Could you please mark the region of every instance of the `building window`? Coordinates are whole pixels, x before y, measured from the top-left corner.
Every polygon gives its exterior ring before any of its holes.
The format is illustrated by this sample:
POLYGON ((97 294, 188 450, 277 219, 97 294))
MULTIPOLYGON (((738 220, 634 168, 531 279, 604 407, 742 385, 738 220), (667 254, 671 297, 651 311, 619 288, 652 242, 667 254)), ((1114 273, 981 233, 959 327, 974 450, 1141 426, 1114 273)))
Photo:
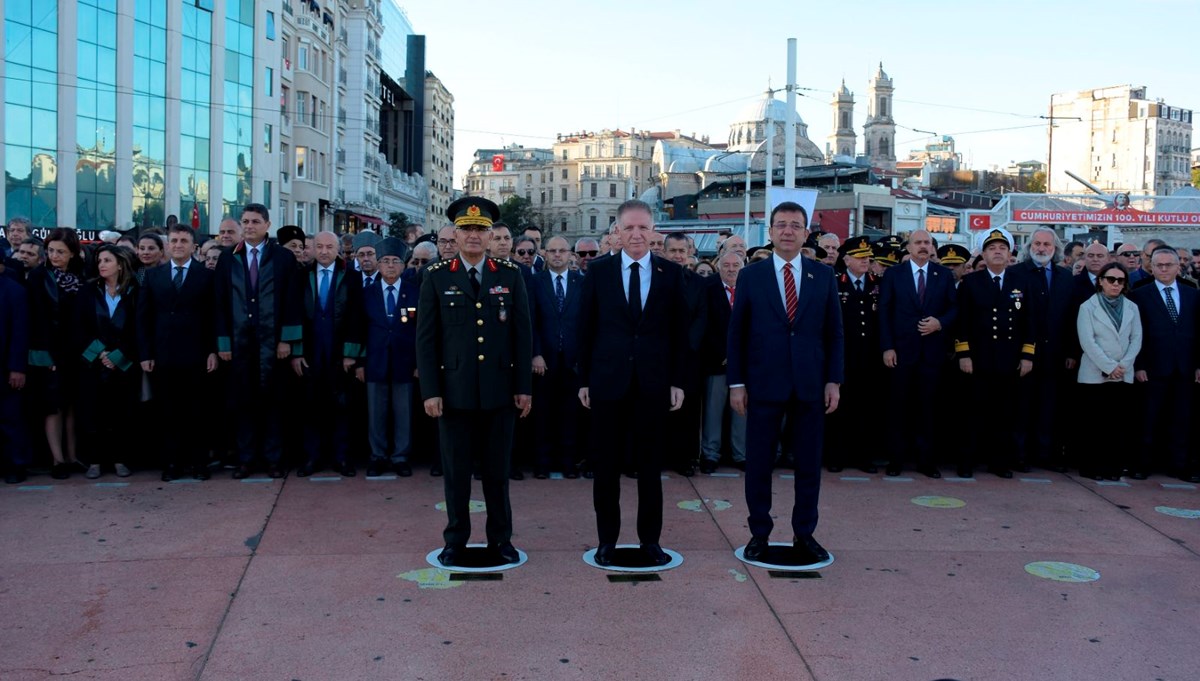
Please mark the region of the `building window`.
POLYGON ((266 36, 268 40, 275 40, 276 36, 276 32, 275 15, 273 11, 268 10, 266 13, 266 36))
POLYGON ((273 126, 270 124, 264 124, 264 151, 271 154, 273 142, 272 140, 273 134, 273 126))
POLYGON ((194 6, 198 8, 209 12, 213 12, 213 0, 195 0, 194 6))
POLYGON ((561 179, 566 180, 568 179, 568 170, 564 168, 561 172, 561 179))
POLYGON ((566 232, 568 228, 568 223, 567 219, 563 218, 560 225, 561 229, 562 232, 566 232))
MULTIPOLYGON (((302 179, 306 178, 306 162, 307 148, 305 147, 297 146, 295 150, 296 160, 296 171, 295 175, 297 179, 302 179)), ((299 208, 299 203, 297 207, 299 208)))
POLYGON ((301 42, 298 48, 297 57, 297 67, 307 71, 309 67, 309 46, 307 43, 301 42))
POLYGON ((273 84, 274 82, 273 71, 273 67, 265 67, 265 72, 264 85, 267 96, 273 96, 274 92, 273 84))
POLYGON ((597 198, 597 183, 590 183, 590 198, 597 198))
POLYGON ((589 225, 591 232, 595 232, 597 228, 597 216, 593 215, 589 217, 589 225))
POLYGON ((272 181, 264 181, 263 202, 270 210, 272 203, 272 181))
POLYGON ((616 189, 617 185, 614 183, 610 183, 610 187, 609 196, 611 198, 615 198, 616 196, 616 189))
POLYGON ((304 230, 306 222, 305 221, 305 215, 307 211, 307 204, 304 202, 297 202, 295 208, 295 225, 304 230))
POLYGON ((564 186, 561 190, 561 198, 564 202, 568 200, 567 195, 568 190, 564 186))

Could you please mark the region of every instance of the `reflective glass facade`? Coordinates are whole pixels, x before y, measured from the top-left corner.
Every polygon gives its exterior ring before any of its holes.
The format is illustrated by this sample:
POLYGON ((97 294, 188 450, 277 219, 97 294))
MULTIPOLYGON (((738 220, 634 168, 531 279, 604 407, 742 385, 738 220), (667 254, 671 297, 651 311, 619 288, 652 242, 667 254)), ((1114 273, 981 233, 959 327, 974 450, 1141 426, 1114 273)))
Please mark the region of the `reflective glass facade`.
MULTIPOLYGON (((201 225, 207 225, 209 219, 210 123, 212 36, 213 16, 211 12, 197 7, 193 0, 182 0, 182 41, 180 139, 180 222, 190 224, 193 205, 198 207, 201 225)), ((151 3, 158 0, 144 0, 151 3)))
POLYGON ((241 209, 252 200, 252 159, 254 52, 254 0, 228 0, 226 5, 225 28, 223 136, 222 201, 224 213, 235 216, 240 215, 241 209))
POLYGON ((167 26, 166 5, 162 0, 135 0, 134 41, 132 187, 134 223, 140 225, 162 225, 165 221, 166 180, 165 176, 166 138, 166 30, 167 26))
POLYGON ((76 207, 75 226, 80 229, 107 229, 115 226, 116 178, 115 158, 117 49, 116 0, 77 0, 77 112, 75 141, 78 158, 76 165, 76 207))
POLYGON ((52 227, 57 225, 57 140, 58 0, 4 0, 5 37, 5 151, 6 217, 28 216, 35 226, 52 227))

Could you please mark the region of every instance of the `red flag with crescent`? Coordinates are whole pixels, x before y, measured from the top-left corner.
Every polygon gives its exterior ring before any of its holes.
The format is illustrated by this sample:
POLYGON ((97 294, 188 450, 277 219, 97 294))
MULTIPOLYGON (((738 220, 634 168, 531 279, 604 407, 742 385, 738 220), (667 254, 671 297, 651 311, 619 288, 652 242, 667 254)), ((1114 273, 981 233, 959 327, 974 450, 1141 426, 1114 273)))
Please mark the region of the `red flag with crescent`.
POLYGON ((977 214, 971 216, 969 224, 971 230, 983 230, 990 229, 990 215, 985 215, 977 214))
POLYGON ((492 168, 493 172, 503 172, 505 164, 505 158, 503 154, 497 154, 493 155, 492 162, 492 168))
POLYGON ((194 203, 193 208, 191 214, 191 227, 194 229, 198 229, 200 226, 200 214, 198 209, 198 205, 194 203))

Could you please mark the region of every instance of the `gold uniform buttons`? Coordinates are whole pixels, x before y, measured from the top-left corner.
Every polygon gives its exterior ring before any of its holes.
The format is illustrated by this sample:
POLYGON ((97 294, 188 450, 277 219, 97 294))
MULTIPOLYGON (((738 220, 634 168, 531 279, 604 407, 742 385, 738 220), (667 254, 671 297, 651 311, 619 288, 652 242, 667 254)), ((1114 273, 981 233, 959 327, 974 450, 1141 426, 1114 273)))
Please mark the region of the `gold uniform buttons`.
POLYGON ((484 320, 482 319, 477 319, 477 325, 479 326, 483 326, 484 324, 484 320))
POLYGON ((484 341, 484 337, 481 336, 477 339, 479 343, 483 343, 484 341))
POLYGON ((477 356, 479 361, 483 361, 485 358, 485 356, 481 354, 477 356))
POLYGON ((475 305, 477 309, 483 308, 482 307, 482 303, 477 301, 475 305))

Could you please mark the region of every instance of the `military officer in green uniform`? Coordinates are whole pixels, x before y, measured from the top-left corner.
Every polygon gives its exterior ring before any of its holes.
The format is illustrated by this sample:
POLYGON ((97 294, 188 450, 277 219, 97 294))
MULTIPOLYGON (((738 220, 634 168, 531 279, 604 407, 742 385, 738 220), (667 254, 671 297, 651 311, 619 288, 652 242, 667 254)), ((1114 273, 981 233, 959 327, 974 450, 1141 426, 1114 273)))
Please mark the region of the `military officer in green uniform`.
POLYGON ((451 204, 446 212, 454 222, 459 255, 427 266, 423 273, 417 313, 417 366, 425 413, 438 419, 448 519, 444 533, 445 547, 437 558, 442 565, 453 566, 460 559, 471 534, 469 508, 473 459, 478 459, 487 511, 486 534, 489 549, 500 563, 516 563, 520 556, 511 543, 512 525, 508 490, 509 470, 515 416, 527 416, 531 406, 532 362, 531 322, 524 279, 514 263, 486 257, 492 223, 500 217, 496 204, 480 197, 465 197, 451 204))

